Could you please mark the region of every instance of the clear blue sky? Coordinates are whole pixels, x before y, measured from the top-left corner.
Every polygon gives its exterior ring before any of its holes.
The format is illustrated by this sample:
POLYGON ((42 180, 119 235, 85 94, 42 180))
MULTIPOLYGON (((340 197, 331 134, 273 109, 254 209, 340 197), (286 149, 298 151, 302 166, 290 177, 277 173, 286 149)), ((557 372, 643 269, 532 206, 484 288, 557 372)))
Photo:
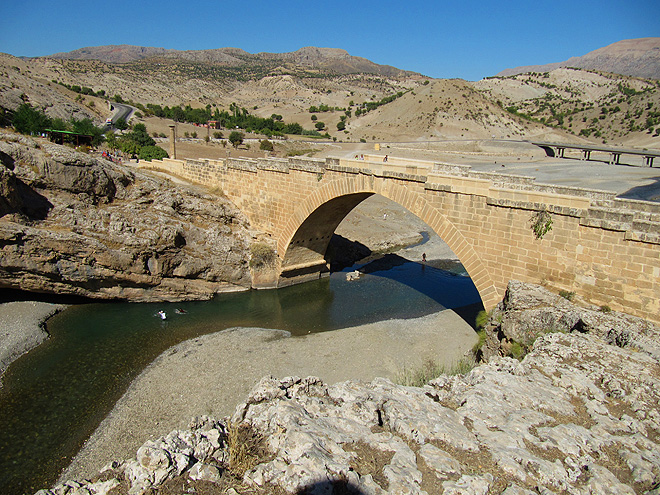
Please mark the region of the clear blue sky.
POLYGON ((251 53, 294 51, 304 46, 343 48, 353 55, 434 77, 476 80, 515 66, 560 62, 624 39, 660 36, 660 0, 559 0, 540 2, 533 0, 491 1, 487 0, 419 1, 297 1, 235 1, 163 0, 159 2, 136 0, 120 0, 97 2, 24 0, 20 2, 3 0, 0 6, 0 51, 18 56, 43 56, 90 46, 121 44, 195 50, 225 47, 239 47, 251 53))

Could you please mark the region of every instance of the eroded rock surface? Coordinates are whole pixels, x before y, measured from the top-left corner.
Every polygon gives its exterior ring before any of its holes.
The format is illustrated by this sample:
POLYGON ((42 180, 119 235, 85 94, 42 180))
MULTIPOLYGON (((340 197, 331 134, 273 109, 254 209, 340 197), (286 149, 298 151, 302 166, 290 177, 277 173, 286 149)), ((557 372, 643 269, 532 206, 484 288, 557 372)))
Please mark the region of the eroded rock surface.
POLYGON ((637 317, 617 312, 610 311, 605 307, 578 306, 565 297, 554 293, 540 286, 513 280, 509 282, 505 298, 491 313, 489 320, 485 327, 486 341, 480 352, 484 359, 510 354, 512 346, 517 344, 521 349, 529 348, 540 335, 553 332, 572 332, 587 333, 599 336, 607 342, 618 346, 638 348, 660 359, 660 330, 657 325, 637 317))
POLYGON ((225 199, 196 188, 184 188, 108 161, 91 157, 65 147, 10 134, 0 134, 0 251, 0 287, 109 299, 113 298, 140 301, 205 299, 220 291, 250 286, 249 249, 252 237, 245 217, 225 199))
MULTIPOLYGON (((329 385, 314 377, 263 378, 229 420, 218 421, 208 418, 195 419, 192 430, 175 432, 141 447, 135 459, 109 465, 103 481, 114 479, 130 493, 140 493, 175 480, 189 486, 202 479, 216 483, 228 482, 226 474, 232 471, 231 425, 243 425, 264 441, 267 453, 256 460, 239 481, 241 489, 259 493, 334 493, 385 494, 633 494, 657 495, 660 485, 660 362, 654 352, 617 342, 595 329, 593 333, 583 331, 544 333, 537 338, 522 361, 500 355, 462 375, 442 375, 421 388, 400 386, 380 377, 368 383, 350 381, 329 385)), ((535 300, 529 287, 511 285, 509 298, 526 306, 535 300)), ((647 337, 658 340, 658 328, 649 324, 647 337)), ((557 311, 559 319, 572 304, 557 311)), ((218 493, 231 493, 227 484, 218 493)), ((73 492, 51 490, 41 494, 73 492)))

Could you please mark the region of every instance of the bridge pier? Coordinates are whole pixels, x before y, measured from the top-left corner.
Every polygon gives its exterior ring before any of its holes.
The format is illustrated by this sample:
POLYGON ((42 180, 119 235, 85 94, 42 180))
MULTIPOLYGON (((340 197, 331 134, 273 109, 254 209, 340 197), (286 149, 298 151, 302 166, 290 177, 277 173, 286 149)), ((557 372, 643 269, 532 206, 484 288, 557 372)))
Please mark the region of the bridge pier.
POLYGON ((281 273, 277 282, 277 287, 283 287, 327 277, 330 275, 330 267, 328 262, 324 259, 319 261, 312 262, 286 267, 281 273))

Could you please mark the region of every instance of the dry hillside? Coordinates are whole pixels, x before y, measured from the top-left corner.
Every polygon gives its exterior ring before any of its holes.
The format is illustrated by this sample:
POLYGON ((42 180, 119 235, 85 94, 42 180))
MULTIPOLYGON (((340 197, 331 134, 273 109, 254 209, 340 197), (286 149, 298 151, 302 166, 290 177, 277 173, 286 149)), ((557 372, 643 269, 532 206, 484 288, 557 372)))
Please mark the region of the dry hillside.
POLYGON ((660 79, 660 37, 623 40, 595 50, 582 56, 573 57, 566 61, 542 65, 525 66, 501 71, 497 76, 508 76, 532 72, 548 72, 563 67, 569 67, 600 71, 645 78, 660 79))
MULTIPOLYGON (((344 142, 407 141, 455 139, 541 139, 559 141, 588 141, 659 148, 660 121, 655 122, 659 108, 657 81, 578 70, 560 69, 547 73, 492 78, 473 83, 461 80, 436 80, 351 56, 343 50, 308 47, 288 54, 251 54, 235 48, 185 52, 122 46, 83 49, 53 58, 21 59, 0 53, 0 107, 12 111, 24 102, 44 110, 47 115, 64 119, 90 117, 100 124, 110 115, 109 102, 120 99, 141 108, 134 120, 144 120, 150 134, 166 132, 169 121, 150 116, 146 105, 174 106, 226 110, 233 104, 258 117, 282 116, 285 123, 297 123, 310 130, 320 123, 332 139, 344 142)), ((192 124, 180 123, 180 134, 196 132, 192 124)))
POLYGON ((575 69, 561 68, 545 73, 531 73, 485 79, 474 84, 477 89, 513 114, 519 115, 524 118, 566 130, 577 136, 600 142, 658 148, 660 141, 660 81, 575 69))

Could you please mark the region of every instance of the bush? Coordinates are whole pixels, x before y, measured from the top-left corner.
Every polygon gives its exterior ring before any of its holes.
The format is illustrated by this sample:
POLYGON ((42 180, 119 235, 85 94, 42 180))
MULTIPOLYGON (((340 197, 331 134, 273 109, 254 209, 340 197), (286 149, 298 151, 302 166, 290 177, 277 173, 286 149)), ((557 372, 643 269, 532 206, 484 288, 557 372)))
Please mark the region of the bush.
POLYGON ((160 160, 164 158, 169 158, 169 153, 162 148, 157 146, 143 146, 139 152, 139 158, 147 161, 151 161, 153 159, 160 160))
POLYGON ((260 143, 260 150, 267 151, 271 151, 271 153, 274 149, 273 143, 268 140, 262 140, 260 143))
POLYGON ((530 220, 532 224, 532 229, 534 233, 536 239, 542 239, 552 228, 553 221, 549 213, 544 210, 540 210, 535 213, 530 220))
POLYGON ((253 268, 259 268, 265 266, 270 266, 274 265, 275 260, 276 256, 275 252, 270 245, 263 243, 255 243, 250 247, 251 253, 251 257, 249 265, 253 268))

